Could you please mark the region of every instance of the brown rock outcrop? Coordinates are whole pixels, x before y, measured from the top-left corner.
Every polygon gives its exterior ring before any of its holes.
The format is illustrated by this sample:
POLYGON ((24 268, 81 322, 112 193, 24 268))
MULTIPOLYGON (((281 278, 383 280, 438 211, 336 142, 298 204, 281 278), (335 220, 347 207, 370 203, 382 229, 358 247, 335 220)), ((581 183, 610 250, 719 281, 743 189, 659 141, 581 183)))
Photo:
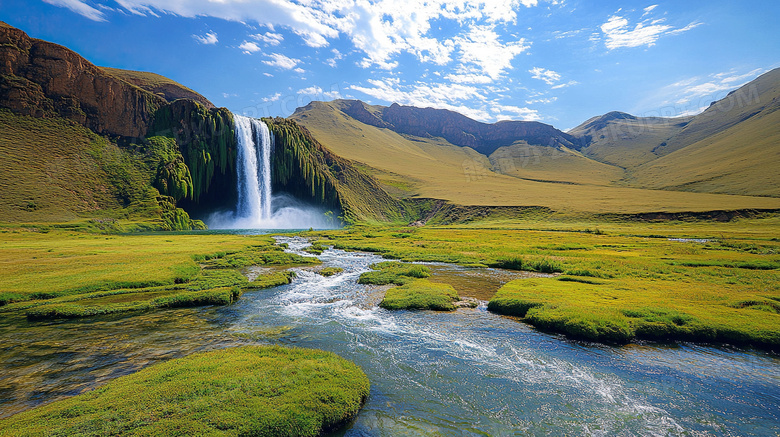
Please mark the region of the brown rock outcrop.
POLYGON ((155 110, 167 103, 165 99, 135 86, 106 73, 73 51, 57 44, 31 38, 22 31, 0 21, 0 107, 8 108, 17 113, 39 117, 61 116, 75 121, 97 133, 130 137, 141 137, 145 135, 155 110))

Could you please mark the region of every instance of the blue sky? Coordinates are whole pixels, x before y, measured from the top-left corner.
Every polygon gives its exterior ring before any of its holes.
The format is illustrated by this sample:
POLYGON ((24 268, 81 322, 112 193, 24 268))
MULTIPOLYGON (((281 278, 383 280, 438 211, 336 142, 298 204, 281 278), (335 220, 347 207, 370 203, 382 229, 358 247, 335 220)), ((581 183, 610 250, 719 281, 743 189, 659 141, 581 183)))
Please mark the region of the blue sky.
POLYGON ((775 0, 747 1, 720 0, 650 1, 505 0, 413 1, 409 0, 0 0, 0 19, 36 37, 68 46, 97 65, 156 72, 171 78, 203 94, 217 105, 251 116, 287 116, 310 101, 355 98, 375 104, 400 104, 451 109, 487 123, 506 119, 542 121, 567 130, 591 117, 617 109, 637 115, 673 116, 697 113, 736 87, 780 65, 780 2, 775 0))

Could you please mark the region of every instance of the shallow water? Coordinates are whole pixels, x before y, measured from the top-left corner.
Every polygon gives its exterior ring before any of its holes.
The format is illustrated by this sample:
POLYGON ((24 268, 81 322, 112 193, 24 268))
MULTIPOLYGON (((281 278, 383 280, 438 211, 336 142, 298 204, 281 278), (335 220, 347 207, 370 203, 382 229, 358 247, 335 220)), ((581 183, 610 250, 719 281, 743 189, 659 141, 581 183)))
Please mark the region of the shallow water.
MULTIPOLYGON (((326 266, 343 267, 345 272, 328 278, 302 268, 294 284, 245 294, 237 303, 228 307, 166 311, 134 317, 32 325, 18 319, 15 330, 7 320, 0 327, 3 343, 0 349, 0 415, 5 416, 32 404, 71 394, 150 363, 204 349, 249 343, 269 343, 331 350, 363 367, 372 384, 370 397, 355 422, 335 436, 476 435, 776 435, 780 429, 780 358, 760 352, 687 345, 675 346, 643 345, 616 347, 577 342, 536 331, 521 322, 487 312, 485 306, 448 313, 389 311, 376 307, 383 291, 355 283, 359 275, 380 258, 375 255, 328 250, 320 256, 326 266)), ((442 275, 466 277, 477 290, 476 272, 444 265, 442 275)), ((512 273, 498 271, 484 284, 491 289, 512 273)), ((301 240, 284 238, 294 250, 304 244, 301 240)))

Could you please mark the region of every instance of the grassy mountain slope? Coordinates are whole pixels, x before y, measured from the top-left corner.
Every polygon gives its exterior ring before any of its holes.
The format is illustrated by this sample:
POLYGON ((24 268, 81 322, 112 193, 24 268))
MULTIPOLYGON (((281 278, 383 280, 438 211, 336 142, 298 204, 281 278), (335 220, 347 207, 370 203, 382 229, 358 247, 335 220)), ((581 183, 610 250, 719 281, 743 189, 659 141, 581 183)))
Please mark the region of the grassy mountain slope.
POLYGON ((624 177, 624 171, 616 166, 596 161, 585 156, 580 152, 563 146, 553 147, 545 147, 530 145, 524 142, 519 142, 510 146, 501 147, 494 152, 489 157, 493 170, 499 173, 525 179, 560 183, 600 185, 609 185, 624 177))
POLYGON ((214 105, 206 98, 200 94, 166 77, 155 73, 127 70, 105 67, 99 67, 102 71, 142 89, 162 97, 169 102, 179 99, 187 99, 196 101, 208 108, 214 108, 214 105))
POLYGON ((3 108, 0 112, 0 162, 4 165, 0 175, 0 220, 15 222, 62 222, 84 217, 96 217, 100 219, 120 219, 128 218, 152 220, 159 227, 165 229, 187 229, 200 224, 192 223, 185 212, 175 207, 173 198, 161 195, 153 186, 160 167, 177 158, 166 159, 166 149, 176 146, 152 140, 145 145, 130 149, 124 149, 72 121, 60 118, 43 119, 15 114, 3 108))
MULTIPOLYGON (((742 123, 759 119, 776 111, 780 108, 780 67, 761 75, 756 79, 733 91, 725 98, 711 104, 709 108, 695 117, 677 134, 669 139, 664 147, 659 148, 658 154, 668 154, 704 140, 738 125, 742 123)), ((749 141, 754 138, 745 138, 749 141)))
POLYGON ((589 141, 588 145, 581 150, 584 155, 595 160, 627 169, 631 169, 658 158, 657 150, 661 144, 682 130, 692 117, 667 118, 655 117, 636 117, 629 114, 618 112, 612 112, 601 116, 592 118, 567 133, 589 141))
POLYGON ((728 129, 641 166, 633 174, 632 183, 646 187, 703 192, 780 197, 780 179, 777 172, 780 164, 780 111, 775 111, 764 116, 738 124, 728 129))
MULTIPOLYGON (((565 182, 565 165, 559 175, 549 174, 545 177, 522 179, 493 171, 489 158, 468 147, 455 146, 440 138, 423 138, 400 134, 388 128, 364 123, 348 115, 339 108, 340 101, 326 103, 314 102, 304 108, 300 108, 291 118, 307 128, 319 142, 338 155, 359 162, 385 185, 395 187, 399 192, 416 197, 440 199, 463 205, 514 206, 544 206, 561 211, 633 213, 655 211, 702 211, 723 209, 780 208, 780 200, 773 199, 639 189, 577 183, 538 182, 527 179, 539 179, 565 182)), ((552 154, 548 160, 566 162, 561 159, 552 160, 552 154)), ((547 168, 554 169, 554 163, 547 168)))
POLYGON ((18 114, 45 117, 57 116, 73 120, 99 134, 114 135, 139 138, 145 135, 154 112, 166 103, 165 99, 105 72, 68 48, 42 40, 31 38, 20 30, 0 21, 0 80, 0 107, 8 108, 18 114))
POLYGON ((777 176, 780 165, 780 69, 775 69, 733 92, 727 97, 713 104, 704 112, 696 117, 679 133, 667 141, 667 146, 658 151, 665 155, 636 169, 630 180, 633 185, 653 188, 780 197, 780 180, 777 176))

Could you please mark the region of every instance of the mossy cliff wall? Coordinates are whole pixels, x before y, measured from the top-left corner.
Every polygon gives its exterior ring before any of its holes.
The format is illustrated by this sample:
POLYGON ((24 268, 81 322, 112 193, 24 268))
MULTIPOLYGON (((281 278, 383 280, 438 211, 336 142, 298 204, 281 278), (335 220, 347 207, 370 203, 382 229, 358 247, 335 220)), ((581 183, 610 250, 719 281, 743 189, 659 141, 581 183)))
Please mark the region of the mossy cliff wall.
POLYGON ((228 206, 236 198, 236 140, 232 113, 224 108, 215 108, 209 109, 195 101, 181 99, 161 107, 156 113, 148 133, 148 137, 161 136, 175 139, 179 147, 183 160, 189 170, 192 181, 192 194, 181 199, 184 208, 202 209, 217 206, 228 206))
POLYGON ((284 191, 300 199, 341 211, 346 221, 372 220, 387 221, 405 221, 403 205, 387 194, 373 177, 362 172, 349 161, 334 154, 324 147, 304 128, 293 121, 281 118, 264 119, 275 138, 272 160, 272 182, 274 191, 284 191))

